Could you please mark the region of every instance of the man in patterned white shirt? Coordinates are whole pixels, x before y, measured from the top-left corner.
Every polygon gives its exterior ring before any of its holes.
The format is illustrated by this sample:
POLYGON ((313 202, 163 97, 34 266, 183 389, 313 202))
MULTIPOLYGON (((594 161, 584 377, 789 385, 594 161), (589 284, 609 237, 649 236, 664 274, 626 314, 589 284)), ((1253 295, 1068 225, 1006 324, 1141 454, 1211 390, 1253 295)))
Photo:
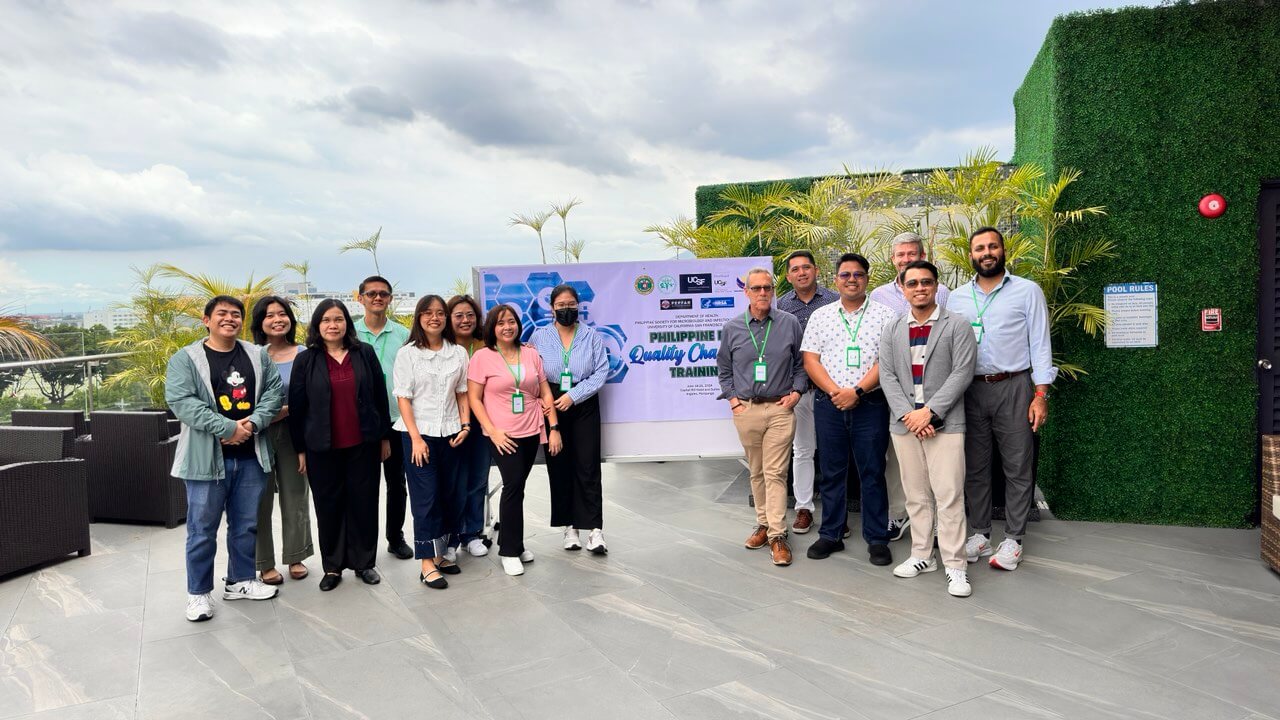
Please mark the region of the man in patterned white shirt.
POLYGON ((840 301, 816 310, 808 322, 801 347, 806 372, 815 388, 814 411, 820 471, 819 487, 823 508, 818 540, 806 551, 809 558, 822 559, 844 549, 843 530, 847 518, 846 475, 852 455, 861 481, 862 532, 873 565, 891 565, 888 528, 888 505, 884 474, 886 453, 889 440, 889 414, 885 397, 879 389, 878 352, 883 329, 897 318, 894 311, 867 298, 869 261, 858 253, 845 253, 837 262, 835 289, 840 293, 840 301))

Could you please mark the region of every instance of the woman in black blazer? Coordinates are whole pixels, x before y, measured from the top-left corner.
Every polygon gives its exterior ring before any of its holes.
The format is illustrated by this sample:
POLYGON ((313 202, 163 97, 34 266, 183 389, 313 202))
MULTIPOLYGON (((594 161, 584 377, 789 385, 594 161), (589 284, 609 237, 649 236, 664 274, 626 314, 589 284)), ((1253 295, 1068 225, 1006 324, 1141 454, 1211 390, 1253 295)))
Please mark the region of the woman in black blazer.
POLYGON ((298 355, 289 386, 289 425, 301 472, 308 477, 316 509, 318 532, 324 575, 319 584, 322 591, 332 590, 340 583, 343 570, 351 567, 366 584, 377 584, 381 580, 374 566, 378 531, 379 464, 390 454, 391 423, 384 376, 374 349, 358 340, 348 309, 339 300, 327 299, 318 304, 309 323, 306 344, 309 351, 298 355))

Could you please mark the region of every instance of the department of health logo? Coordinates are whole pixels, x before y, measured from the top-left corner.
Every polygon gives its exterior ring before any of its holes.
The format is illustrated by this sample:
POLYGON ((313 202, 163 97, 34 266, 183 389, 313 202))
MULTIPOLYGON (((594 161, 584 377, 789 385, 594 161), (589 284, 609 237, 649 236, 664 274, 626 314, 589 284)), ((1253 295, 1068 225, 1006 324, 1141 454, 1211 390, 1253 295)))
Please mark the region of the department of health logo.
POLYGON ((677 284, 675 279, 669 275, 665 275, 657 280, 657 288, 661 294, 671 294, 676 291, 677 284))
POLYGON ((647 295, 653 292, 655 285, 653 278, 647 275, 639 275, 634 282, 634 288, 636 292, 642 295, 647 295))

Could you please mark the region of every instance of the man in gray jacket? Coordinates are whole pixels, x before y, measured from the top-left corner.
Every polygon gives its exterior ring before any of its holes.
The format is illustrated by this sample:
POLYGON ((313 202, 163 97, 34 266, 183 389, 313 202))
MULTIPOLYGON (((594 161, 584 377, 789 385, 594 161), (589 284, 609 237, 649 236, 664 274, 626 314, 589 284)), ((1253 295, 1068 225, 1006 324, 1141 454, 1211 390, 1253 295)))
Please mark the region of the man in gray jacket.
POLYGON ((266 350, 238 338, 244 319, 244 303, 231 296, 216 296, 205 305, 202 321, 209 335, 177 352, 167 363, 165 402, 182 424, 171 474, 185 480, 188 503, 186 557, 188 599, 186 617, 194 623, 213 617, 211 597, 218 530, 224 510, 227 516, 228 565, 222 599, 266 600, 276 596, 277 590, 257 580, 255 566, 257 508, 272 462, 264 431, 282 406, 284 395, 280 377, 266 350))
POLYGON ((938 569, 933 554, 935 518, 939 548, 948 579, 948 593, 963 598, 972 594, 966 571, 964 488, 965 391, 973 379, 977 345, 966 317, 944 310, 937 304, 938 272, 934 265, 921 259, 907 264, 899 279, 911 308, 886 329, 880 345, 880 382, 890 409, 892 442, 900 463, 912 539, 912 556, 894 568, 895 576, 907 578, 938 569))

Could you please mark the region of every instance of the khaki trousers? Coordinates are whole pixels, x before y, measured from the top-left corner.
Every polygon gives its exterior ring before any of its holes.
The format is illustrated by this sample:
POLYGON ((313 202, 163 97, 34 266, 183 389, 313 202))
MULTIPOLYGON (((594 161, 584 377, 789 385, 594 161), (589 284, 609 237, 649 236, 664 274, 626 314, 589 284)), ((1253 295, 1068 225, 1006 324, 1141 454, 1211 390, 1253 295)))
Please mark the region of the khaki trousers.
POLYGON ((896 455, 894 446, 891 442, 886 456, 885 473, 885 478, 888 502, 888 517, 892 520, 907 517, 905 491, 901 479, 901 470, 896 455))
POLYGON ((752 404, 744 402, 744 410, 732 417, 749 464, 751 486, 757 517, 757 524, 768 527, 768 538, 786 536, 787 482, 795 425, 794 412, 775 403, 752 404))
POLYGON ((902 484, 906 498, 906 508, 911 521, 912 557, 919 559, 931 557, 936 519, 938 544, 943 565, 948 568, 966 568, 965 535, 966 525, 964 503, 965 461, 965 433, 939 433, 933 437, 921 440, 910 434, 892 434, 892 443, 900 465, 902 484))

